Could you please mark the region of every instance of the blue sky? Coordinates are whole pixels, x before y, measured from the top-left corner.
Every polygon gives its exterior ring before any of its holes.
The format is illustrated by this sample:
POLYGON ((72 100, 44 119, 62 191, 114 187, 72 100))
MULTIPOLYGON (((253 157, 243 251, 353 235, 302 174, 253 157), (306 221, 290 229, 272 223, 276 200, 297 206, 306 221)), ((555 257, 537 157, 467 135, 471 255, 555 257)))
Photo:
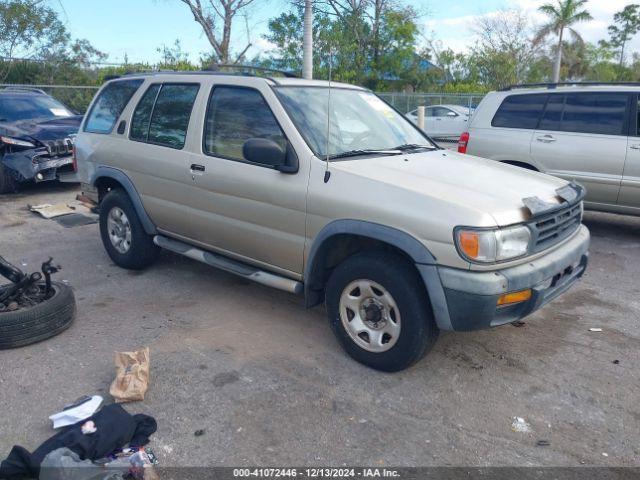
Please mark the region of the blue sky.
MULTIPOLYGON (((74 37, 87 39, 99 49, 109 54, 109 62, 122 62, 126 53, 131 61, 157 61, 159 57, 156 49, 164 44, 171 46, 176 39, 181 39, 183 50, 189 53, 191 59, 197 60, 201 52, 209 51, 209 46, 199 27, 194 21, 186 5, 177 0, 52 0, 50 4, 61 11, 61 17, 74 37)), ((514 7, 523 10, 535 23, 544 20, 535 10, 544 0, 415 0, 411 3, 423 14, 419 21, 422 30, 428 36, 433 36, 457 51, 463 51, 473 44, 473 22, 479 16, 492 14, 501 9, 514 7)), ((239 51, 247 44, 247 22, 250 31, 249 38, 253 44, 252 53, 263 52, 269 49, 269 44, 261 37, 267 29, 268 20, 288 8, 289 0, 256 0, 248 10, 247 21, 239 17, 234 25, 234 44, 239 51)), ((590 0, 588 8, 594 17, 594 21, 577 27, 585 39, 595 41, 606 36, 606 28, 611 22, 613 13, 622 9, 631 0, 590 0)), ((640 50, 640 35, 632 42, 631 51, 640 50)))

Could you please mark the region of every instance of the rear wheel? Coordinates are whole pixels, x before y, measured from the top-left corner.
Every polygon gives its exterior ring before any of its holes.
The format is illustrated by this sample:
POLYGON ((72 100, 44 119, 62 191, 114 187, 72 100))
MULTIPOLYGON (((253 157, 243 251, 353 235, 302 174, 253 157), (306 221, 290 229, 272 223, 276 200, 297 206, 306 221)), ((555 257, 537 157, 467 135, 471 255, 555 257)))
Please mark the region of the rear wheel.
POLYGON ((434 344, 438 336, 438 331, 422 281, 411 264, 400 256, 380 252, 358 254, 347 259, 334 270, 327 285, 326 294, 327 308, 331 327, 345 349, 355 360, 376 369, 386 371, 397 371, 407 368, 425 355, 434 344))
POLYGON ((125 269, 142 269, 152 264, 158 257, 160 248, 153 243, 153 238, 145 232, 144 228, 127 193, 119 189, 115 189, 106 194, 100 205, 100 231, 103 244, 108 254, 115 264, 125 269))
POLYGON ((16 183, 15 179, 11 173, 2 165, 0 165, 0 194, 9 193, 14 193, 16 190, 16 183))

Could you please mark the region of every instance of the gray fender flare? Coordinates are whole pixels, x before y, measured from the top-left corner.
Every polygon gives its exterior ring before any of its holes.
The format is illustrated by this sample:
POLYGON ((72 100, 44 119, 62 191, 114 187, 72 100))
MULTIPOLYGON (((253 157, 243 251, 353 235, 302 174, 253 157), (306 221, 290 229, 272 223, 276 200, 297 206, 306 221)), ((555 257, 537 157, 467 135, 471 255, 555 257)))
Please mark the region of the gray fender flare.
POLYGON ((403 231, 387 226, 366 221, 349 219, 343 219, 330 222, 321 230, 315 238, 308 254, 304 272, 305 302, 308 308, 321 302, 322 298, 318 283, 322 273, 319 267, 324 259, 325 252, 323 247, 330 238, 337 235, 346 234, 356 235, 381 241, 394 246, 407 254, 415 264, 425 284, 431 303, 436 322, 441 329, 450 330, 451 324, 444 291, 438 272, 436 259, 426 247, 413 236, 403 231))
POLYGON ((135 188, 133 183, 129 177, 122 171, 116 168, 104 166, 98 166, 90 180, 91 185, 95 186, 99 179, 104 178, 110 178, 115 180, 122 185, 129 196, 146 233, 150 235, 154 235, 158 233, 155 225, 145 210, 139 194, 135 188))

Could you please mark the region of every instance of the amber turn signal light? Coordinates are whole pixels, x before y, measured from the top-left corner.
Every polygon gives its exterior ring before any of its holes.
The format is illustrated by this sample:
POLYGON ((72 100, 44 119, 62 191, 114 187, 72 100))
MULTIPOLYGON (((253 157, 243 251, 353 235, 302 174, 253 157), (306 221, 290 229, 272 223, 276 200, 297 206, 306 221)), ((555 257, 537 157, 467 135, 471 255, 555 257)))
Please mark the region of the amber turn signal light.
POLYGON ((468 257, 474 259, 478 257, 479 253, 479 236, 477 232, 467 231, 461 231, 459 234, 459 244, 460 248, 464 253, 468 257))
POLYGON ((518 291, 505 294, 500 296, 497 302, 497 306, 502 306, 509 305, 522 302, 529 300, 532 296, 532 292, 531 288, 526 290, 518 291))

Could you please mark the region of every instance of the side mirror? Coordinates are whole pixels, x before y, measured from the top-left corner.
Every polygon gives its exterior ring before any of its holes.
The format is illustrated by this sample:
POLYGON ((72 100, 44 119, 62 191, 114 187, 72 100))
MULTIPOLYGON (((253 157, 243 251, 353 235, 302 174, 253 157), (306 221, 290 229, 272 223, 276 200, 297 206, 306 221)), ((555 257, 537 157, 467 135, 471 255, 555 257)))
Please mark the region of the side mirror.
POLYGON ((255 163, 270 166, 279 169, 285 166, 286 162, 286 152, 275 142, 271 140, 263 138, 251 138, 246 141, 243 146, 243 154, 246 160, 255 163))

